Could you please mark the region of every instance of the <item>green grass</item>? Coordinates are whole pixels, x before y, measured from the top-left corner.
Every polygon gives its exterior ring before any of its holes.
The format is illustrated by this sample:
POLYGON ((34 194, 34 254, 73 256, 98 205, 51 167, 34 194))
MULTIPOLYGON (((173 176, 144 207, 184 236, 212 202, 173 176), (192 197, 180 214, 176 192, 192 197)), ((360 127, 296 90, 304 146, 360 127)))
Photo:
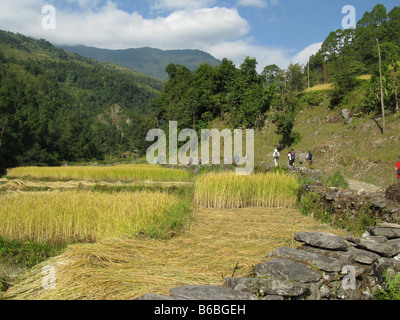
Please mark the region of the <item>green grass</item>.
POLYGON ((44 261, 50 257, 54 256, 60 253, 66 246, 66 244, 57 245, 49 242, 38 242, 27 240, 28 241, 8 240, 0 237, 0 264, 15 265, 25 268, 31 268, 35 265, 44 261))
POLYGON ((384 290, 383 288, 374 294, 374 299, 377 300, 400 300, 400 273, 398 273, 393 277, 386 269, 385 274, 385 281, 388 287, 384 290))
POLYGON ((335 187, 343 189, 347 189, 349 188, 349 184, 343 176, 339 171, 336 171, 332 176, 328 177, 326 184, 329 187, 335 187))

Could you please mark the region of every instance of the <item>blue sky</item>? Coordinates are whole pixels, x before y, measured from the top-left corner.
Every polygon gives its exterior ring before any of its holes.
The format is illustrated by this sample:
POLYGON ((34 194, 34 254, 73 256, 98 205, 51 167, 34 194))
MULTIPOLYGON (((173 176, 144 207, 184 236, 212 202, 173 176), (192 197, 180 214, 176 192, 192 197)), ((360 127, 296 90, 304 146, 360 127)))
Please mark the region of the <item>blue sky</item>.
POLYGON ((163 49, 199 49, 210 53, 219 59, 227 57, 239 65, 247 55, 258 59, 260 71, 265 65, 274 63, 283 68, 290 63, 306 63, 308 57, 319 49, 322 42, 331 31, 342 28, 342 20, 347 15, 342 13, 342 8, 346 5, 352 5, 356 10, 356 19, 359 20, 366 11, 371 11, 376 4, 381 3, 390 11, 395 5, 399 5, 398 0, 375 1, 371 0, 224 0, 139 0, 135 1, 119 0, 2 0, 0 4, 0 29, 17 32, 37 38, 44 38, 57 45, 66 44, 72 45, 81 44, 112 49, 122 49, 148 46, 163 49), (41 10, 46 5, 52 5, 56 11, 55 19, 56 25, 55 29, 48 30, 43 28, 42 22, 46 15, 41 10))

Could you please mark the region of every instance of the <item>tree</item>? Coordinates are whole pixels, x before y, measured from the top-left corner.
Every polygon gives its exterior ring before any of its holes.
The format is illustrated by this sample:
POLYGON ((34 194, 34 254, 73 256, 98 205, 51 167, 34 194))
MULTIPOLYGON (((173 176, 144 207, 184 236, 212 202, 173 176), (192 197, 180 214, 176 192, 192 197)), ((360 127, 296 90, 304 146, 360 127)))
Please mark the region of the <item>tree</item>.
POLYGON ((288 66, 287 73, 287 81, 289 88, 289 90, 297 93, 298 92, 302 91, 305 87, 305 75, 303 71, 305 69, 298 63, 296 64, 291 64, 288 66))
POLYGON ((345 56, 341 56, 341 58, 336 61, 336 73, 334 76, 334 89, 332 93, 331 106, 332 108, 337 106, 341 103, 348 93, 352 91, 357 84, 356 73, 353 67, 354 61, 349 57, 345 56))
POLYGON ((282 70, 275 64, 271 65, 267 65, 264 69, 262 73, 262 74, 265 78, 266 84, 268 85, 277 82, 279 74, 281 74, 282 70))

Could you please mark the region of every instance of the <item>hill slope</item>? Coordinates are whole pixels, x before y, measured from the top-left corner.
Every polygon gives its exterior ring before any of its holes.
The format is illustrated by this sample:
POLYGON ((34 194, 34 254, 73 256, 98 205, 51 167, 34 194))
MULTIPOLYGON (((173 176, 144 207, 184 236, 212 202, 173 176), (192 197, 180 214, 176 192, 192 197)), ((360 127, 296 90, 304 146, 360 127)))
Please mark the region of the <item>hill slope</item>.
POLYGON ((164 82, 121 66, 109 63, 102 63, 70 53, 55 47, 45 40, 37 40, 18 34, 0 31, 0 171, 9 167, 25 165, 57 165, 65 161, 76 161, 80 159, 102 159, 107 154, 115 154, 133 150, 140 150, 148 130, 153 126, 152 121, 153 117, 149 114, 150 101, 158 96, 163 88, 164 82))
MULTIPOLYGON (((324 171, 329 176, 338 171, 347 178, 369 183, 381 187, 387 187, 396 182, 394 167, 400 153, 400 137, 399 133, 400 119, 391 114, 387 115, 386 122, 387 132, 382 135, 380 126, 382 122, 381 118, 366 114, 353 114, 352 124, 346 124, 341 111, 357 102, 357 91, 363 99, 363 94, 356 89, 351 96, 350 101, 339 108, 331 109, 330 104, 331 95, 329 90, 300 94, 297 114, 294 129, 301 136, 300 141, 292 146, 296 152, 298 159, 300 154, 311 151, 315 158, 313 168, 324 171)), ((274 148, 279 142, 281 138, 276 132, 276 126, 268 119, 264 128, 256 133, 256 161, 264 161, 273 164, 272 156, 274 148)), ((289 148, 281 151, 280 164, 287 165, 287 156, 289 148)), ((300 165, 297 159, 296 165, 300 165)), ((302 166, 308 166, 307 162, 302 166)))
POLYGON ((143 48, 120 50, 111 50, 85 46, 81 45, 82 46, 62 46, 63 49, 69 52, 76 53, 82 56, 105 62, 112 62, 149 75, 161 79, 167 79, 168 77, 165 71, 166 67, 171 63, 183 65, 192 71, 196 69, 200 64, 207 63, 213 66, 219 65, 220 61, 216 59, 209 54, 199 50, 163 50, 151 48, 143 48))

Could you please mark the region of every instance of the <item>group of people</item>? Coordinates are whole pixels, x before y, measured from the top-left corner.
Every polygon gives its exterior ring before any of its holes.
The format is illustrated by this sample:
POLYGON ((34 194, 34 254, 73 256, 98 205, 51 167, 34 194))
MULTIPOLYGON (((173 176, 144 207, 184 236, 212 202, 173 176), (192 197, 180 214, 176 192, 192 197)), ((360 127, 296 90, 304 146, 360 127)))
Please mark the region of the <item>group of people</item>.
MULTIPOLYGON (((291 149, 288 154, 288 156, 289 166, 292 167, 294 166, 296 158, 296 154, 294 150, 292 149, 291 149)), ((280 164, 279 163, 280 154, 278 150, 279 149, 275 149, 273 155, 274 162, 276 167, 280 164)), ((311 152, 309 150, 308 152, 306 161, 309 163, 310 169, 313 163, 314 159, 314 158, 311 152)))
MULTIPOLYGON (((293 167, 295 163, 296 157, 295 150, 291 149, 288 154, 288 159, 290 168, 291 167, 293 167)), ((397 181, 399 185, 400 183, 400 155, 395 166, 395 168, 397 176, 397 181)), ((278 150, 279 149, 275 149, 273 155, 274 162, 276 167, 280 164, 279 163, 280 154, 278 150)), ((305 160, 309 163, 310 169, 313 163, 314 159, 314 158, 311 152, 309 151, 307 155, 307 159, 305 160)))

